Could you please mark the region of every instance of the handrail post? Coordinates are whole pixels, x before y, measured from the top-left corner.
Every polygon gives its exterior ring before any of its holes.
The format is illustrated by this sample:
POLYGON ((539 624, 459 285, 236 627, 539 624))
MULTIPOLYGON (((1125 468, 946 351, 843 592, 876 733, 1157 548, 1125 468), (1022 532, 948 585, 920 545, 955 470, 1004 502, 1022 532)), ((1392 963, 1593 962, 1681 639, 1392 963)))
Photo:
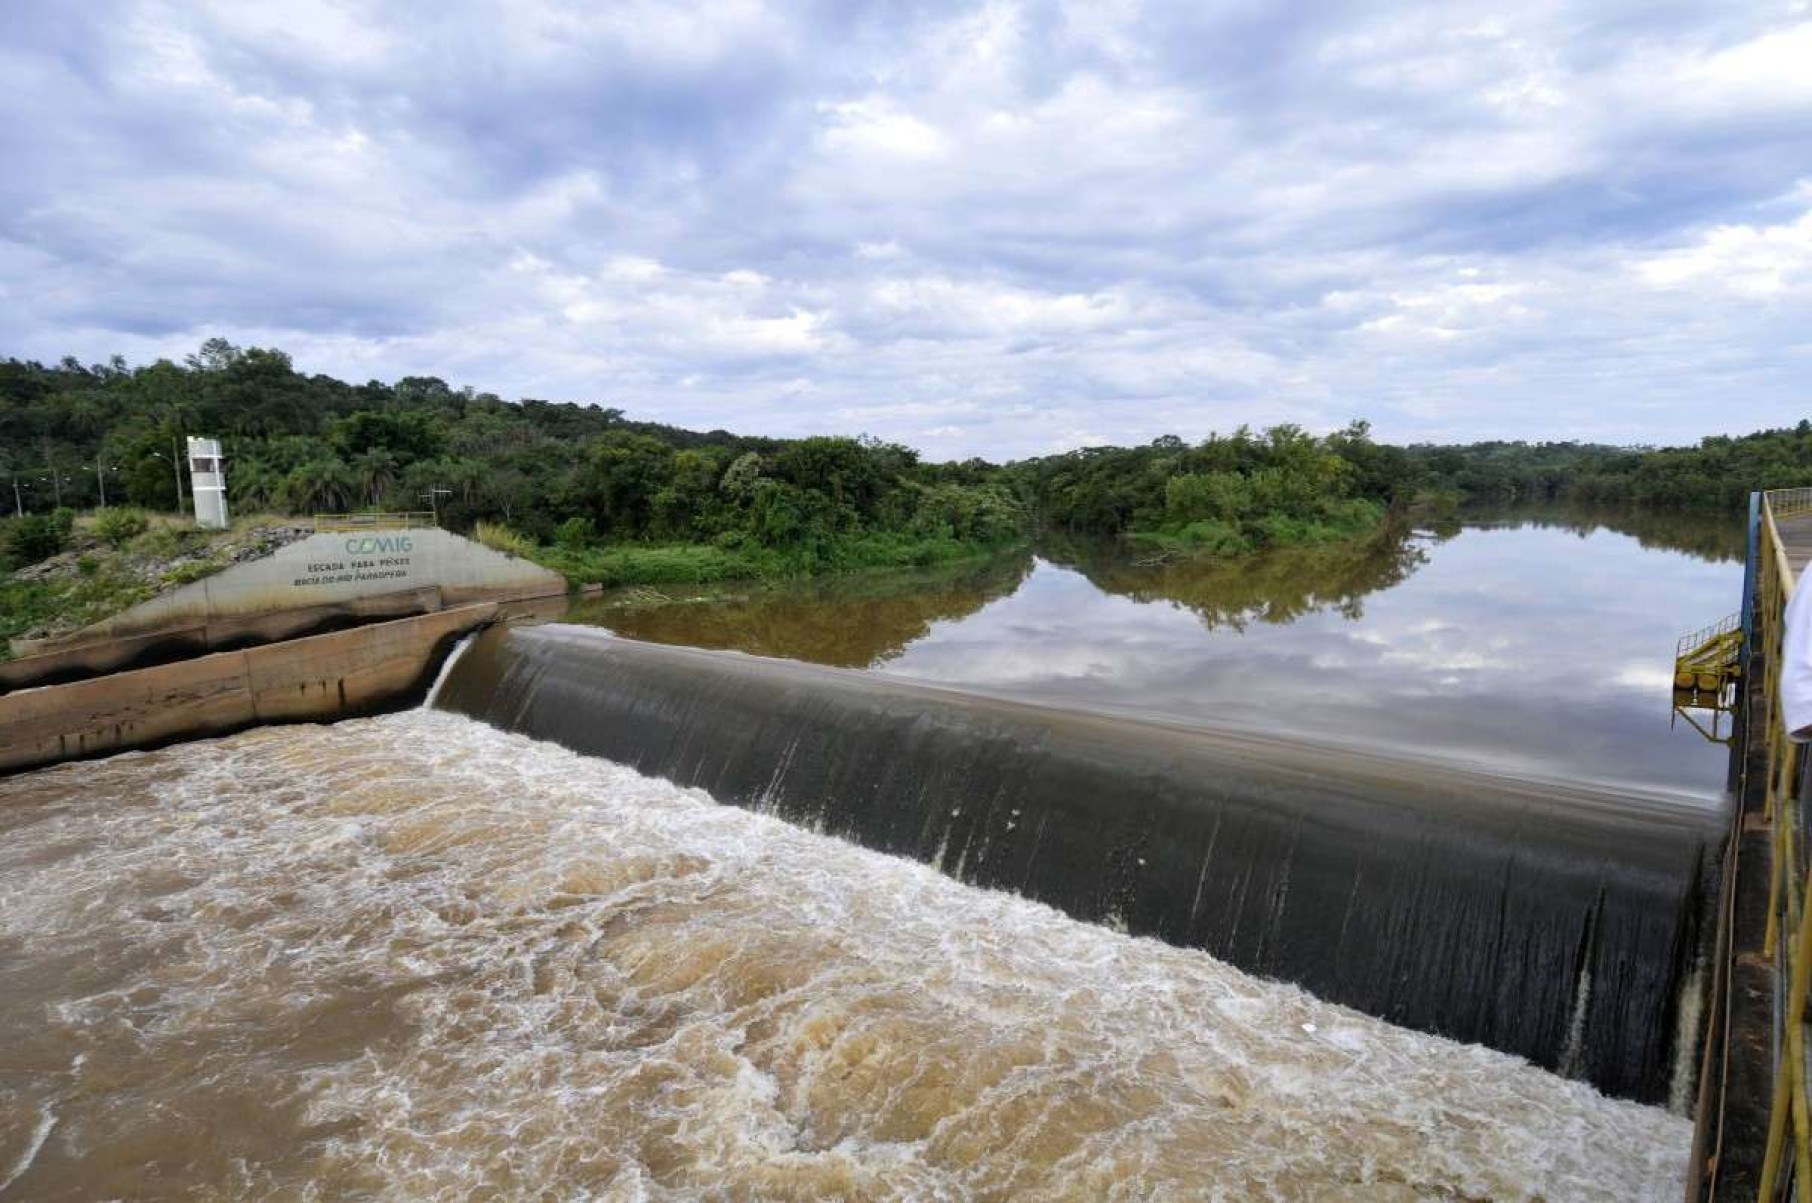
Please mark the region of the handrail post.
MULTIPOLYGON (((1752 491, 1749 496, 1743 590, 1739 613, 1743 635, 1739 663, 1742 669, 1738 682, 1738 688, 1746 691, 1755 656, 1755 617, 1762 495, 1759 491, 1752 491)), ((1727 769, 1726 789, 1739 797, 1749 728, 1747 704, 1736 706, 1733 721, 1731 752, 1727 769)))

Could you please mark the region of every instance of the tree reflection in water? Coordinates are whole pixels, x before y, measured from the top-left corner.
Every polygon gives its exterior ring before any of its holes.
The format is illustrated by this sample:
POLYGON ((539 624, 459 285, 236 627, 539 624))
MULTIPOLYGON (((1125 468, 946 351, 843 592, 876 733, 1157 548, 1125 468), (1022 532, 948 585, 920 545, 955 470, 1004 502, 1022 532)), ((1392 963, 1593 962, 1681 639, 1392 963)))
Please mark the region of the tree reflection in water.
POLYGON ((1331 609, 1354 621, 1362 616, 1364 596, 1399 584, 1427 561, 1426 544, 1441 537, 1415 532, 1406 524, 1393 524, 1373 539, 1280 549, 1234 558, 1188 557, 1156 563, 1132 560, 1121 546, 1110 544, 1050 544, 1041 550, 1053 563, 1079 571, 1098 589, 1144 602, 1167 601, 1197 613, 1209 628, 1242 631, 1251 623, 1289 624, 1305 615, 1331 609))
POLYGON ((782 586, 640 588, 622 591, 576 605, 562 621, 604 626, 623 636, 655 642, 730 650, 844 667, 868 667, 893 658, 929 633, 933 622, 965 618, 992 601, 1015 593, 1033 567, 1033 556, 1023 551, 983 561, 912 572, 869 574, 782 586))
MULTIPOLYGON (((1714 564, 1740 560, 1743 547, 1741 516, 1719 518, 1551 505, 1464 511, 1392 524, 1371 539, 1281 549, 1235 558, 1181 557, 1158 562, 1138 559, 1121 542, 1045 538, 1036 549, 1038 558, 1080 573, 1099 590, 1143 602, 1169 603, 1196 614, 1209 630, 1246 631, 1252 624, 1285 625, 1323 611, 1360 621, 1367 596, 1402 584, 1428 561, 1430 549, 1469 528, 1567 530, 1584 537, 1603 528, 1631 536, 1645 548, 1674 550, 1714 564)), ((1023 551, 992 559, 919 571, 863 575, 780 585, 671 587, 620 590, 576 605, 564 620, 607 627, 626 637, 853 667, 872 667, 897 658, 940 622, 961 620, 1021 589, 1036 563, 1032 553, 1023 551)))

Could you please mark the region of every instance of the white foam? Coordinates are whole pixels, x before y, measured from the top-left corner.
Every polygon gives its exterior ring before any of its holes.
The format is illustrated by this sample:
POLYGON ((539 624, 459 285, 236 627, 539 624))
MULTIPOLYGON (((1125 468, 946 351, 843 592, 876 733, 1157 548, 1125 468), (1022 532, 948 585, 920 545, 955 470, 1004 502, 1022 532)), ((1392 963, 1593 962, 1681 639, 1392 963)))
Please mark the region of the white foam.
POLYGON ((57 1116, 48 1108, 41 1108, 38 1121, 27 1141, 26 1146, 5 1178, 0 1180, 0 1193, 6 1192, 21 1178, 34 1162, 57 1122, 57 1116))
POLYGON ((456 665, 480 632, 473 632, 459 638, 440 667, 423 703, 424 708, 434 709, 444 685, 456 665))
POLYGON ((153 754, 0 780, 0 933, 27 971, 73 956, 117 967, 117 980, 66 991, 35 1010, 0 997, 0 1044, 43 1016, 87 1061, 63 1103, 71 1176, 88 1172, 110 1129, 109 1094, 84 1082, 125 1082, 154 1100, 179 1181, 218 1194, 244 1163, 265 1193, 377 1194, 418 1198, 527 1193, 672 1200, 710 1192, 758 1197, 1248 1198, 1373 1192, 1499 1198, 1631 1199, 1677 1195, 1687 1155, 1688 1125, 1658 1109, 1619 1102, 1495 1052, 1405 1031, 1186 951, 1075 922, 1040 904, 966 887, 935 872, 444 713, 425 710, 321 728, 268 729, 153 754), (233 1126, 236 1091, 270 1106, 233 1126))

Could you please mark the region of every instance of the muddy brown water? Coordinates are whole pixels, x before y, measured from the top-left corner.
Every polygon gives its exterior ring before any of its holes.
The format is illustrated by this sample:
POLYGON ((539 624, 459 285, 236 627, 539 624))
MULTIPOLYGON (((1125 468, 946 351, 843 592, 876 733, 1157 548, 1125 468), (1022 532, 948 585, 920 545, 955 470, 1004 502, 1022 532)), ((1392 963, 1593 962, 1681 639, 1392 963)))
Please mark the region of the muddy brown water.
MULTIPOLYGON (((0 1199, 230 1198, 964 1199, 1661 1199, 1678 1193, 1690 1128, 1665 1110, 1615 1100, 1499 1053, 1393 1027, 1191 952, 1094 926, 589 758, 424 709, 329 727, 276 728, 0 780, 0 1199)), ((1230 712, 1262 729, 1314 731, 1466 761, 1669 788, 1714 803, 1721 751, 1671 720, 1664 675, 1675 634, 1733 609, 1739 571, 1724 533, 1666 537, 1546 515, 1414 537, 1364 562, 1301 559, 1228 580, 1196 566, 1133 564, 1094 549, 1057 549, 921 579, 683 601, 697 590, 612 599, 595 616, 627 634, 806 658, 1040 699, 1186 719, 1230 712)))
POLYGON ((634 774, 443 713, 418 711, 330 726, 275 729, 0 780, 0 944, 9 983, 0 1005, 0 1178, 7 1197, 46 1199, 217 1197, 897 1199, 1626 1199, 1668 1197, 1682 1175, 1689 1127, 1663 1110, 1616 1101, 1498 1053, 1408 1032, 1189 953, 1094 926, 634 774))

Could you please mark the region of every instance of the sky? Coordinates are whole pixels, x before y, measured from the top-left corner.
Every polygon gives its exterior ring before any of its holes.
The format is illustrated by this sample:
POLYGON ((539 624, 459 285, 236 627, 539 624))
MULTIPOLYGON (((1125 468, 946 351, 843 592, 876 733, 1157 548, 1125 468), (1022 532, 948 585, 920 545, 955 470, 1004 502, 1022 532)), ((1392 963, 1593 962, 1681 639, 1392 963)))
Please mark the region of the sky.
POLYGON ((1529 0, 1424 4, 1286 2, 886 4, 318 0, 5 0, 0 26, 0 354, 43 360, 182 357, 210 337, 287 350, 299 369, 358 382, 427 374, 496 394, 616 405, 638 418, 764 434, 863 433, 911 444, 931 458, 1005 458, 1291 421, 1320 432, 1365 417, 1390 442, 1524 438, 1667 444, 1797 422, 1812 406, 1812 1, 1529 0))

